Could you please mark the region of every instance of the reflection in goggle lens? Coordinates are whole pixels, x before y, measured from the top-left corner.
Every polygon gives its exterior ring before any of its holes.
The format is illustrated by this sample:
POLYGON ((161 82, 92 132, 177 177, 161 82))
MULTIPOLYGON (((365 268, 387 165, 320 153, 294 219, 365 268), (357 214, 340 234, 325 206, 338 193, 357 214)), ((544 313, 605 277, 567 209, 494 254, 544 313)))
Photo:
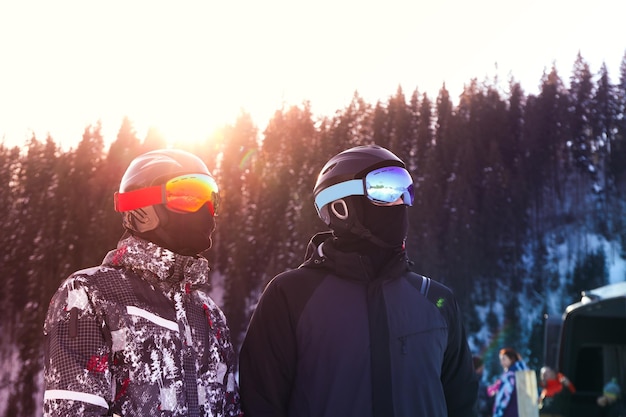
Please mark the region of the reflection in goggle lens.
POLYGON ((404 204, 411 206, 414 200, 414 195, 413 182, 409 173, 402 167, 385 167, 372 171, 365 176, 365 193, 370 200, 381 203, 392 203, 403 197, 404 204))

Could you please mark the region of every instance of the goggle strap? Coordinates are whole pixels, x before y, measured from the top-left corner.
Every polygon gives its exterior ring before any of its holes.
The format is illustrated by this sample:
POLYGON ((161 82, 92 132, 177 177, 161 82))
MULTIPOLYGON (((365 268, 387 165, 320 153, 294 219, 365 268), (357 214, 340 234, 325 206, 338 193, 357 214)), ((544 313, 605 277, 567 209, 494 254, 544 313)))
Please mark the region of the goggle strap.
POLYGON ((165 186, 159 185, 160 186, 155 186, 122 193, 117 192, 114 194, 115 210, 119 212, 129 211, 148 206, 165 203, 165 186))
POLYGON ((315 204, 318 210, 318 211, 327 204, 333 201, 352 195, 364 195, 364 190, 363 179, 354 179, 333 185, 321 191, 315 198, 315 204))
POLYGON ((409 191, 405 191, 402 195, 402 199, 405 205, 412 206, 413 204, 413 200, 409 191))

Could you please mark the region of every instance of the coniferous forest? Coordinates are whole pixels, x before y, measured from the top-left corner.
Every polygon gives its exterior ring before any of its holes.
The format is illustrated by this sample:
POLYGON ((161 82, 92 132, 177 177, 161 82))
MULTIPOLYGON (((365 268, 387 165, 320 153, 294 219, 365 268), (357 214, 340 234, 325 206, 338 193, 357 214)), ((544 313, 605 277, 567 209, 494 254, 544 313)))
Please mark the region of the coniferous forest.
MULTIPOLYGON (((312 191, 319 170, 331 156, 353 145, 376 143, 390 149, 406 162, 416 183, 416 201, 412 209, 407 246, 414 270, 452 287, 461 303, 472 349, 485 357, 488 372, 498 373, 497 348, 513 345, 536 370, 543 364, 543 315, 559 315, 567 305, 578 300, 581 291, 609 283, 609 265, 626 255, 626 54, 616 81, 611 80, 605 65, 595 74, 579 54, 569 76, 564 79, 555 67, 543 74, 538 94, 529 96, 513 78, 504 88, 497 80, 470 80, 459 97, 451 97, 444 84, 436 97, 399 88, 385 100, 368 104, 355 92, 351 103, 331 116, 313 117, 309 103, 277 110, 262 131, 246 113, 202 143, 182 147, 201 156, 218 181, 222 201, 212 248, 206 254, 212 266, 211 278, 238 347, 262 287, 276 274, 301 264, 309 237, 326 228, 314 211, 312 191)), ((0 416, 29 417, 41 414, 43 323, 49 300, 61 281, 74 271, 99 264, 123 233, 119 214, 113 210, 113 195, 130 160, 145 151, 165 147, 167 142, 153 130, 139 138, 129 117, 123 120, 117 136, 106 148, 99 124, 87 126, 77 147, 62 151, 53 138, 32 138, 23 148, 0 146, 0 241, 0 288, 0 416)))

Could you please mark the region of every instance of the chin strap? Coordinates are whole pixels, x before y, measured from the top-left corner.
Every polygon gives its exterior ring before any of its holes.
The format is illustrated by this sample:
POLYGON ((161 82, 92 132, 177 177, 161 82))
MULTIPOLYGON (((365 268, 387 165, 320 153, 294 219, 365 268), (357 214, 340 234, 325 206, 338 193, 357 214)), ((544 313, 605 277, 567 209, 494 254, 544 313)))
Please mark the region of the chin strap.
POLYGON ((348 231, 359 237, 369 241, 378 246, 382 248, 389 249, 395 248, 394 246, 387 243, 382 240, 376 236, 372 234, 370 230, 366 228, 357 220, 353 222, 348 231))

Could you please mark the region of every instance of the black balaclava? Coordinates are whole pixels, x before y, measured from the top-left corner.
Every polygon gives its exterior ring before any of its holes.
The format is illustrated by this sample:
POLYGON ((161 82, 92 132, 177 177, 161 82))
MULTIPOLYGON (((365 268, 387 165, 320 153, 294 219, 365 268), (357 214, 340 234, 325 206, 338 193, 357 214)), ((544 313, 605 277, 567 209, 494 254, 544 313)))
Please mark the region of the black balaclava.
POLYGON ((408 231, 408 211, 406 205, 384 206, 377 206, 364 196, 351 196, 344 199, 348 208, 349 218, 347 222, 338 222, 336 216, 330 210, 331 222, 331 228, 335 237, 334 245, 341 251, 354 251, 370 257, 375 268, 379 269, 394 255, 404 250, 404 245, 408 231), (370 240, 367 236, 368 230, 376 238, 370 240), (342 226, 333 226, 338 224, 342 226))
POLYGON ((210 213, 207 203, 197 211, 192 213, 179 213, 171 211, 160 205, 154 206, 159 218, 159 225, 156 229, 146 232, 132 232, 137 236, 150 241, 156 244, 179 254, 190 256, 199 254, 210 248, 212 243, 211 239, 211 235, 215 228, 216 223, 214 218, 210 213))

